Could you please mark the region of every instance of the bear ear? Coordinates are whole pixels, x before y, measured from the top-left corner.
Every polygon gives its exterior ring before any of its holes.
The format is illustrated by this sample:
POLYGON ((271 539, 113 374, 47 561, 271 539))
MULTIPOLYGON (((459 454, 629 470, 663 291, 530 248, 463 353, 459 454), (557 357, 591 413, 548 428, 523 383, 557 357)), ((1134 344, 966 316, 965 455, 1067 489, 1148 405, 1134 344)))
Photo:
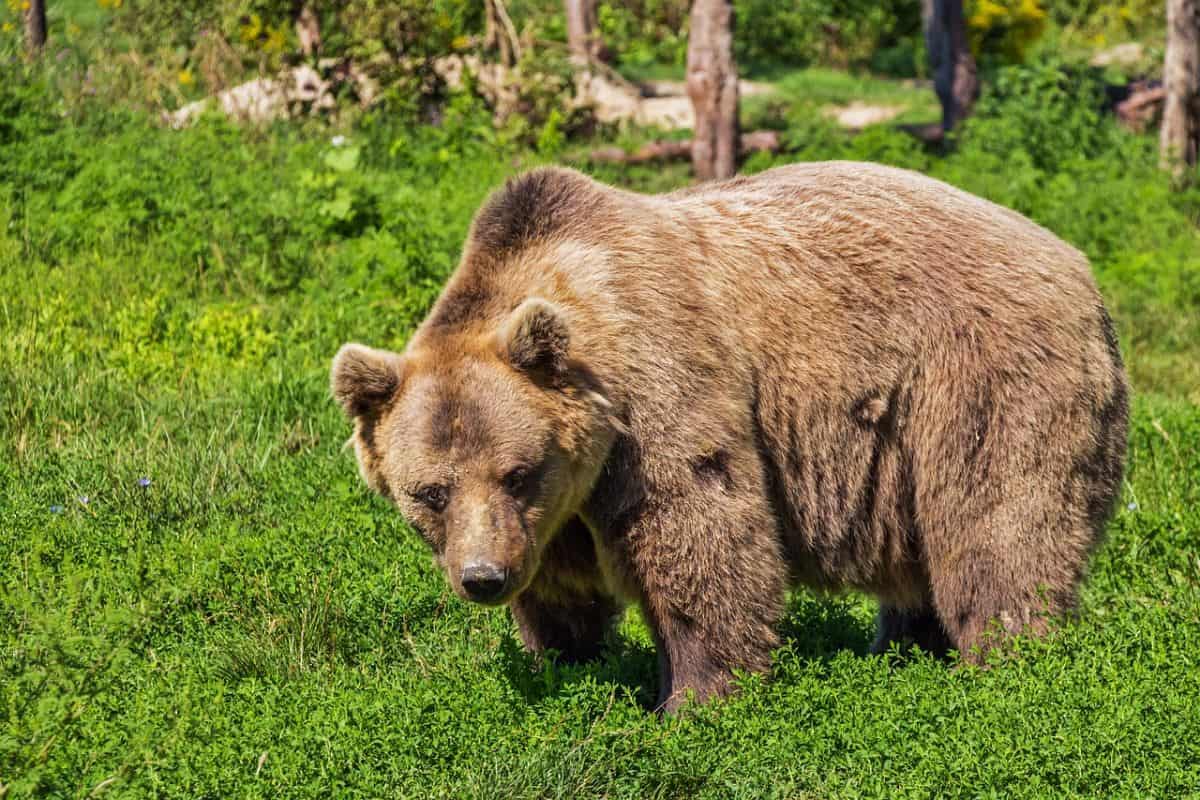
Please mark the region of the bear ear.
POLYGON ((396 354, 353 343, 349 343, 342 346, 333 360, 331 375, 331 386, 333 394, 350 418, 356 418, 369 413, 391 398, 399 387, 401 376, 401 358, 396 354))
POLYGON ((526 300, 512 312, 500 329, 499 339, 502 356, 517 369, 527 372, 539 372, 551 377, 561 376, 566 370, 570 339, 568 326, 563 311, 552 303, 540 298, 531 298, 526 300))

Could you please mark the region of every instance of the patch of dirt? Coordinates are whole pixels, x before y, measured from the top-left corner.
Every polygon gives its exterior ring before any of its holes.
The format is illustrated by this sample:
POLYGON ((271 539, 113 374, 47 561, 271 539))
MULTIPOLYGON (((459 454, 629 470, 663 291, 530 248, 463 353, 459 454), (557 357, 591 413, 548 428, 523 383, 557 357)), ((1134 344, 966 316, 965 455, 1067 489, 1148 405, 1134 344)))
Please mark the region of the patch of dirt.
MULTIPOLYGON (((614 76, 597 73, 581 73, 577 78, 577 102, 592 108, 600 122, 617 122, 628 119, 640 126, 655 127, 665 130, 688 129, 694 126, 694 112, 683 81, 650 81, 634 84, 618 79, 614 76)), ((740 80, 738 89, 742 97, 769 93, 775 90, 770 85, 740 80)))
POLYGON ((908 109, 906 106, 888 105, 876 105, 865 103, 861 101, 853 101, 847 106, 828 106, 822 112, 826 117, 834 119, 841 126, 854 131, 860 130, 870 125, 887 122, 895 118, 908 109))
POLYGON ((1097 67, 1113 66, 1128 67, 1135 67, 1143 64, 1147 58, 1146 48, 1138 42, 1126 42, 1100 51, 1094 54, 1088 64, 1097 67))

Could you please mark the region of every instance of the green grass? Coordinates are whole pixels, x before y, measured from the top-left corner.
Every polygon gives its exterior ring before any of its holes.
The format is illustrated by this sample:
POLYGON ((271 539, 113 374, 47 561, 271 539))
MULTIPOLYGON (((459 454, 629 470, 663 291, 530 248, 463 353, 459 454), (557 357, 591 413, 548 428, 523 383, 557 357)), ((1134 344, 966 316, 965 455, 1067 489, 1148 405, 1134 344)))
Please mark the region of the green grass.
POLYGON ((941 111, 932 87, 913 80, 899 80, 863 73, 851 73, 820 67, 808 67, 797 69, 778 69, 763 73, 758 79, 774 87, 774 93, 747 96, 742 103, 742 123, 744 129, 763 127, 779 127, 779 120, 798 113, 818 114, 829 109, 858 103, 899 109, 899 113, 890 121, 890 125, 909 124, 926 124, 940 121, 941 111))
MULTIPOLYGON (((952 156, 933 155, 886 127, 851 138, 799 108, 785 118, 792 154, 748 163, 750 171, 795 158, 866 157, 919 168, 1025 212, 1089 252, 1116 319, 1136 391, 1128 480, 1107 543, 1095 558, 1079 615, 1046 642, 1023 642, 991 670, 956 669, 928 658, 868 657, 874 605, 860 596, 792 597, 770 680, 748 679, 736 698, 669 720, 646 710, 655 690, 655 659, 644 625, 630 614, 604 661, 579 667, 537 666, 520 649, 506 612, 472 607, 454 598, 415 535, 361 484, 344 442, 350 431, 327 394, 327 362, 343 340, 401 347, 455 262, 472 213, 491 185, 540 159, 493 142, 479 110, 456 106, 443 128, 406 129, 371 119, 350 134, 351 149, 330 147, 327 134, 234 129, 214 122, 177 134, 114 111, 65 125, 40 87, 18 81, 0 87, 0 783, 6 796, 737 797, 1179 797, 1200 795, 1200 250, 1195 191, 1174 193, 1154 167, 1153 142, 1122 134, 1024 73, 999 86, 952 156)), ((606 170, 598 176, 640 188, 664 188, 686 179, 682 169, 606 170)))
POLYGON ((851 73, 820 67, 780 70, 765 74, 763 78, 777 85, 781 91, 798 101, 842 105, 855 101, 893 105, 914 106, 938 117, 940 111, 930 85, 919 85, 916 81, 885 78, 865 73, 851 73))
MULTIPOLYGON (((744 131, 762 127, 774 128, 785 126, 788 115, 818 113, 827 108, 859 103, 900 108, 902 112, 893 120, 894 124, 910 123, 921 124, 940 121, 941 111, 931 86, 916 80, 890 78, 865 72, 852 73, 818 66, 804 67, 779 67, 742 72, 741 78, 772 88, 770 92, 743 96, 741 110, 741 123, 744 131)), ((622 69, 624 76, 632 81, 668 81, 683 82, 686 77, 683 67, 656 63, 640 67, 622 69)))

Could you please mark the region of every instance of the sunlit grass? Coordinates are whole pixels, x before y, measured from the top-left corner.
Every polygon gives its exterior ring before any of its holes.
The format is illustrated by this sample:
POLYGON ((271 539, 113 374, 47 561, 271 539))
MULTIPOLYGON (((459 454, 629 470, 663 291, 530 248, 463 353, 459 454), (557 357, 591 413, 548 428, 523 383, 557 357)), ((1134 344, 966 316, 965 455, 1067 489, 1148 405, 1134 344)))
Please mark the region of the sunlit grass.
MULTIPOLYGON (((39 134, 0 143, 0 782, 10 797, 84 795, 179 797, 360 795, 410 797, 1184 797, 1200 790, 1200 396, 1200 286, 1194 198, 1170 194, 1145 141, 1119 135, 1091 155, 1071 151, 1045 170, 1031 156, 1042 133, 997 111, 954 154, 942 157, 887 129, 850 138, 802 108, 782 118, 792 151, 747 165, 756 170, 794 158, 867 157, 918 168, 1020 209, 1089 252, 1116 320, 1136 391, 1128 479, 1106 544, 1096 556, 1078 615, 1046 642, 1023 642, 989 671, 953 667, 927 658, 868 657, 875 604, 862 596, 792 596, 770 680, 748 679, 737 698, 670 720, 650 713, 657 663, 643 622, 631 613, 602 661, 577 667, 537 666, 520 648, 506 612, 468 606, 451 595, 416 535, 363 487, 344 443, 350 431, 328 395, 327 361, 344 340, 401 347, 454 265, 472 213, 492 185, 538 158, 478 139, 477 128, 404 130, 377 123, 349 133, 361 155, 343 172, 327 136, 241 131, 213 123, 175 134, 131 116, 77 129, 52 117, 39 134)), ((813 72, 780 81, 786 91, 832 103, 855 97, 886 103, 916 95, 813 72)), ((606 180, 655 191, 684 184, 686 166, 595 169, 606 180)), ((17 107, 32 122, 45 111, 34 101, 17 107)))

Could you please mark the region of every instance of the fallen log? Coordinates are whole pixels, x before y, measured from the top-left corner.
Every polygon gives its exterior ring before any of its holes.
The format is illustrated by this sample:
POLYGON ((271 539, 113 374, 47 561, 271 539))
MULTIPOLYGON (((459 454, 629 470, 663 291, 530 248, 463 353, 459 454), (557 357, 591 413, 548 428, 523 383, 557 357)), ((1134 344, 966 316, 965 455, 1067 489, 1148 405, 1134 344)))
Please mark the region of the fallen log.
POLYGON ((1114 111, 1119 121, 1129 129, 1135 132, 1143 132, 1156 118, 1161 115, 1166 96, 1165 88, 1161 86, 1134 89, 1127 98, 1114 106, 1114 111))
POLYGON ((209 110, 215 110, 234 120, 256 123, 333 111, 337 105, 335 90, 340 86, 352 86, 362 107, 369 107, 379 96, 379 85, 350 62, 324 59, 318 64, 319 70, 305 64, 283 71, 272 77, 261 77, 220 92, 216 95, 192 102, 176 110, 163 112, 162 120, 171 127, 178 129, 191 125, 202 114, 209 110))
MULTIPOLYGON (((674 141, 660 140, 647 143, 631 153, 617 147, 606 147, 593 150, 588 157, 591 161, 599 163, 638 164, 669 160, 686 159, 691 157, 692 139, 674 141)), ((783 148, 779 131, 763 130, 742 134, 739 138, 739 155, 743 157, 758 152, 778 152, 783 148)))

